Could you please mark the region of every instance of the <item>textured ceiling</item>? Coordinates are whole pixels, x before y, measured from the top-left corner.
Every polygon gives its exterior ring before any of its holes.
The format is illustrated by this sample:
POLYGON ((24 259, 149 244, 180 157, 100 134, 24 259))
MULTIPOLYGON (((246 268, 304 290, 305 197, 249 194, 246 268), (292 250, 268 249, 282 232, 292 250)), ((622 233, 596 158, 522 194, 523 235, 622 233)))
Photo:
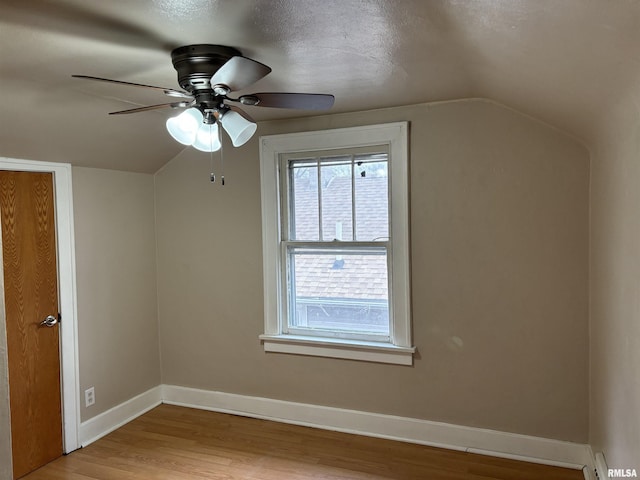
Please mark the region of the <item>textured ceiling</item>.
MULTIPOLYGON (((640 2, 629 0, 145 0, 0 0, 0 156, 69 162, 80 165, 148 172, 156 171, 182 149, 164 130, 164 121, 173 111, 155 111, 123 116, 107 116, 107 112, 168 101, 160 92, 72 79, 70 74, 81 74, 176 88, 178 80, 170 59, 170 49, 186 44, 207 43, 234 46, 247 56, 273 67, 273 72, 243 92, 276 91, 331 93, 337 97, 332 113, 471 97, 487 97, 546 121, 590 143, 607 108, 638 79, 640 55, 640 2)), ((258 120, 301 116, 301 111, 248 107, 247 111, 258 120)))

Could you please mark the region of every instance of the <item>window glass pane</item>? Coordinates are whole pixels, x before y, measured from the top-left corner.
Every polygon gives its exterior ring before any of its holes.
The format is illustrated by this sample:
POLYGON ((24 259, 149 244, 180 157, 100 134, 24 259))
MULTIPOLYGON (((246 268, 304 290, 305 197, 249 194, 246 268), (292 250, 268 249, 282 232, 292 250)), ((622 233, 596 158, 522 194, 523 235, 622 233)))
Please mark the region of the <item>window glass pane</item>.
POLYGON ((321 165, 321 175, 322 201, 321 205, 322 225, 322 241, 342 240, 349 241, 353 240, 352 217, 352 171, 351 156, 329 158, 323 158, 321 165))
POLYGON ((317 162, 314 160, 308 161, 304 160, 300 161, 291 162, 289 167, 291 188, 290 195, 290 203, 291 214, 290 223, 290 240, 319 241, 319 218, 318 195, 318 173, 317 162))
POLYGON ((355 195, 356 241, 389 241, 388 194, 388 171, 385 153, 380 155, 355 156, 354 177, 355 195))
POLYGON ((309 329, 316 332, 331 331, 348 334, 349 332, 358 334, 389 335, 389 307, 386 251, 383 247, 370 250, 344 248, 332 250, 328 247, 323 250, 307 248, 289 248, 289 258, 291 285, 289 301, 290 309, 289 328, 309 329))

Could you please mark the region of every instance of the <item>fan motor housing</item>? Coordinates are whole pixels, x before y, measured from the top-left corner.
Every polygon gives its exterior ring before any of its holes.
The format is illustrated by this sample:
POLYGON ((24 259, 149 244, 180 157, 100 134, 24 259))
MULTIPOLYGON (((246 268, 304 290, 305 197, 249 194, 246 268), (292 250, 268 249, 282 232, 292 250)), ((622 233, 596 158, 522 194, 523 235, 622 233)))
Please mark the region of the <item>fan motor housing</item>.
POLYGON ((214 73, 231 58, 235 56, 241 56, 241 52, 232 47, 217 45, 199 44, 180 47, 175 49, 171 53, 172 63, 178 74, 178 82, 181 88, 193 94, 202 90, 211 90, 210 80, 214 73))

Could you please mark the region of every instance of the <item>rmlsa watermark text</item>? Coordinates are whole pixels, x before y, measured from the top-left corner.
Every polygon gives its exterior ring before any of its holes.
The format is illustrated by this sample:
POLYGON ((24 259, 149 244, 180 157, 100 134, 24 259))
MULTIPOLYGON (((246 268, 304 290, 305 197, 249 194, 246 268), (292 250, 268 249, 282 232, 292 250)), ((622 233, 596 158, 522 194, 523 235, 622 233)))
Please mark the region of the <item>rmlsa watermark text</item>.
POLYGON ((613 469, 609 468, 607 473, 609 478, 637 478, 638 476, 636 469, 613 469))

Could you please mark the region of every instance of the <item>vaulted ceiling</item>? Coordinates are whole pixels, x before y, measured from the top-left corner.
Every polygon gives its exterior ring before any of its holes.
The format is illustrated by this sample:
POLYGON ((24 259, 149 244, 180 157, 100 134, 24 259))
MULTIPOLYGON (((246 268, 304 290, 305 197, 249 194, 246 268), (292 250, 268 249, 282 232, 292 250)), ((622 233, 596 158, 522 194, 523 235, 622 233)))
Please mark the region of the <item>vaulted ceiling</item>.
MULTIPOLYGON (((168 101, 161 92, 70 78, 74 73, 174 88, 179 87, 169 53, 174 47, 204 43, 233 46, 249 57, 271 66, 273 72, 246 90, 330 93, 337 97, 332 113, 472 97, 487 97, 548 122, 590 144, 608 107, 640 79, 640 2, 627 0, 93 0, 1 0, 0 5, 0 156, 69 162, 79 165, 147 172, 154 172, 183 149, 164 130, 165 119, 176 111, 156 111, 109 117, 107 112, 168 101)), ((297 117, 308 113, 295 110, 247 107, 256 120, 297 117)))

